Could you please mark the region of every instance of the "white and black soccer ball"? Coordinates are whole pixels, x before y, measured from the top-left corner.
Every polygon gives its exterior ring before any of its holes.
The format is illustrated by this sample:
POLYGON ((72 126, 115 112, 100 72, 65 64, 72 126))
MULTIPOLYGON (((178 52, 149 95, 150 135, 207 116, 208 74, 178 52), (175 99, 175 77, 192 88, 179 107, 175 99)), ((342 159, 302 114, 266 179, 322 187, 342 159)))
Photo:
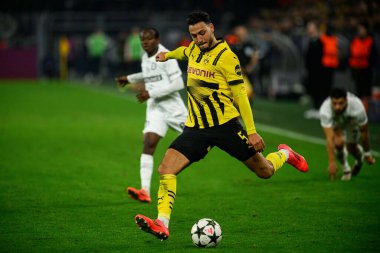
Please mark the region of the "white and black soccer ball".
POLYGON ((208 218, 205 218, 201 219, 192 226, 191 233, 192 243, 198 247, 214 247, 218 245, 222 239, 222 231, 220 226, 215 220, 208 218))

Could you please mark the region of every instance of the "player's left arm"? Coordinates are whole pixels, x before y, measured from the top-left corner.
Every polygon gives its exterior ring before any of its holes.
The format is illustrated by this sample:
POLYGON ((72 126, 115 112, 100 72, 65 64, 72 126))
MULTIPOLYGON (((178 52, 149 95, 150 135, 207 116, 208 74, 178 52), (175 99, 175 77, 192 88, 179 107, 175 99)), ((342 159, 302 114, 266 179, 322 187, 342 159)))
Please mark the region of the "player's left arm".
POLYGON ((143 74, 142 72, 138 72, 138 73, 131 74, 126 76, 120 76, 115 78, 115 80, 118 86, 122 88, 128 84, 132 84, 141 83, 144 81, 143 74))
POLYGON ((371 165, 375 163, 375 160, 371 153, 370 146, 369 136, 368 123, 365 123, 365 124, 359 127, 360 133, 360 139, 362 146, 364 150, 364 159, 365 159, 367 163, 371 165))
POLYGON ((167 75, 167 77, 169 81, 167 84, 156 87, 153 89, 149 91, 149 93, 150 97, 154 98, 158 98, 163 97, 172 93, 180 90, 184 88, 184 82, 182 78, 182 73, 180 69, 177 61, 173 60, 170 60, 161 64, 165 64, 164 66, 163 75, 167 75))
POLYGON ((257 133, 254 122, 251 108, 245 87, 241 71, 240 63, 236 55, 231 52, 220 59, 219 66, 221 66, 222 71, 224 74, 226 79, 229 84, 234 98, 234 102, 239 109, 240 113, 245 125, 248 137, 249 142, 254 148, 257 152, 261 152, 265 149, 265 145, 264 141, 261 136, 257 133))
POLYGON ((239 109, 240 113, 245 125, 248 137, 249 142, 254 148, 258 152, 262 152, 265 148, 265 143, 261 136, 257 133, 254 122, 251 108, 245 88, 244 83, 239 84, 230 86, 234 97, 234 101, 239 109))
POLYGON ((168 84, 158 89, 154 89, 149 91, 149 94, 151 98, 158 98, 166 96, 172 93, 180 90, 184 88, 184 82, 181 75, 178 76, 168 82, 168 84))
POLYGON ((353 101, 355 104, 355 109, 354 114, 359 126, 360 136, 360 141, 364 151, 364 158, 368 164, 374 164, 375 160, 372 155, 370 149, 369 133, 368 124, 368 118, 364 106, 361 101, 358 99, 353 101))

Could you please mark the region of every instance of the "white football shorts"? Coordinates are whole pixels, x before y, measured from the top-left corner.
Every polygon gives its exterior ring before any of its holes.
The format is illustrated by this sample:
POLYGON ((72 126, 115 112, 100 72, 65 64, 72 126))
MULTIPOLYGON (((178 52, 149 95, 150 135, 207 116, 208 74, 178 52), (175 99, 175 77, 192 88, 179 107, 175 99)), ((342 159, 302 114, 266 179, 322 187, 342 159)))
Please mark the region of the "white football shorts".
POLYGON ((155 105, 147 107, 146 116, 146 120, 145 125, 143 131, 144 134, 148 132, 152 132, 157 134, 162 137, 165 136, 169 127, 179 132, 182 132, 187 118, 187 111, 185 107, 180 105, 178 106, 173 106, 170 108, 166 108, 165 110, 159 106, 155 105))
POLYGON ((336 128, 338 131, 342 131, 345 138, 345 141, 348 143, 359 143, 360 136, 360 132, 358 127, 356 126, 349 126, 344 129, 338 127, 336 128))

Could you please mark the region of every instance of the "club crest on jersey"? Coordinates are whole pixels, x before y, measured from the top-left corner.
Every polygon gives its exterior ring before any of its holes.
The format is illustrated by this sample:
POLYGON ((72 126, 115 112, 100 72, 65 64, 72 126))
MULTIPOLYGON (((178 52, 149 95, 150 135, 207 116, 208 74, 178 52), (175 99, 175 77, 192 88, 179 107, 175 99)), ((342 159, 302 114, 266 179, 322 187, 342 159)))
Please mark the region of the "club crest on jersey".
POLYGON ((205 65, 209 63, 209 58, 205 58, 203 61, 204 66, 205 65))
POLYGON ((236 65, 235 68, 235 73, 240 76, 242 74, 240 65, 236 65))
POLYGON ((151 70, 155 70, 157 68, 157 64, 154 62, 152 62, 151 65, 151 70))

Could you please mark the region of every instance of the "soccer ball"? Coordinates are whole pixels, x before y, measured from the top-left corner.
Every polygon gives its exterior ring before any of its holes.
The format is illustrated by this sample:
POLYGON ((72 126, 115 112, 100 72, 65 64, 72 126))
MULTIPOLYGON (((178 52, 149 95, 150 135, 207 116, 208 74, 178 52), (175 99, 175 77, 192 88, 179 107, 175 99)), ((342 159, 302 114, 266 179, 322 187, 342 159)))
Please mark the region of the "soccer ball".
POLYGON ((192 243, 198 247, 213 247, 217 246, 220 242, 222 238, 222 231, 220 226, 215 220, 209 218, 205 218, 201 219, 192 226, 191 233, 192 243))

